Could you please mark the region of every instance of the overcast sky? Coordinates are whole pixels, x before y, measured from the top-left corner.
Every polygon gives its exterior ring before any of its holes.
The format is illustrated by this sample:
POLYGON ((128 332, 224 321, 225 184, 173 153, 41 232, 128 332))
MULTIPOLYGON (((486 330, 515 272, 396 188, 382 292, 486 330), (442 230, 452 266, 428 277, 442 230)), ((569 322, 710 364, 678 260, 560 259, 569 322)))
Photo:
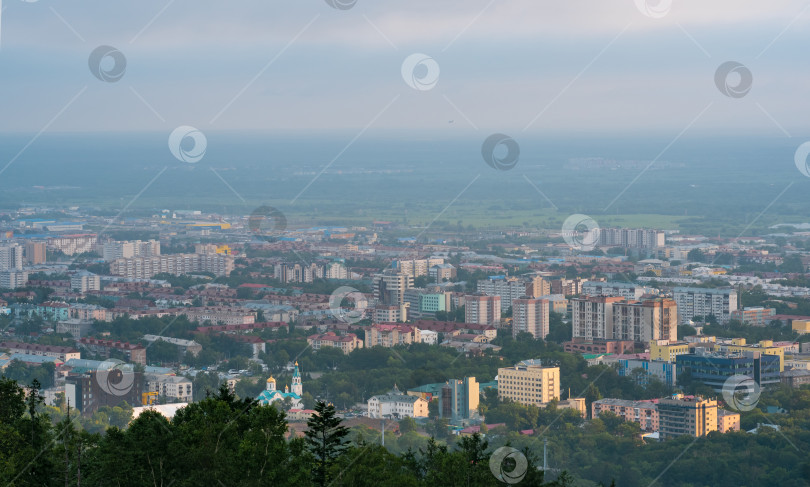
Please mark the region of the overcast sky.
MULTIPOLYGON (((556 133, 690 134, 725 133, 807 137, 810 97, 810 11, 805 0, 675 0, 669 9, 651 0, 645 16, 643 0, 360 0, 349 10, 334 9, 324 0, 176 0, 172 1, 2 0, 0 47, 0 131, 169 131, 182 124, 203 130, 300 131, 427 131, 457 135, 499 132, 526 136, 556 133), (126 72, 118 82, 108 83, 95 78, 87 65, 90 53, 100 45, 115 46, 126 58, 126 72), (715 85, 715 70, 726 61, 738 61, 754 75, 751 90, 741 98, 726 97, 715 85), (421 91, 410 87, 402 77, 402 63, 415 52, 431 57, 440 70, 434 87, 421 91)), ((101 69, 110 68, 113 59, 105 58, 101 69)), ((425 66, 415 68, 417 78, 425 74, 425 66)))

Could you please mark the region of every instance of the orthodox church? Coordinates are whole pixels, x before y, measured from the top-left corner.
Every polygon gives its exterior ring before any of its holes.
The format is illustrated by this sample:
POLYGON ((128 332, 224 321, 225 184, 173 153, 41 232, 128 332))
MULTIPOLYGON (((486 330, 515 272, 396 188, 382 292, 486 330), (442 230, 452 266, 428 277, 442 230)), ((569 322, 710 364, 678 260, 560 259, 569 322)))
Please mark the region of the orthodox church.
POLYGON ((303 392, 302 387, 301 377, 297 361, 296 360, 292 381, 292 387, 285 386, 284 393, 276 389, 276 381, 272 376, 267 379, 266 388, 256 399, 262 405, 269 405, 276 401, 282 401, 282 406, 285 399, 288 398, 291 400, 291 408, 300 410, 303 406, 301 397, 303 392))

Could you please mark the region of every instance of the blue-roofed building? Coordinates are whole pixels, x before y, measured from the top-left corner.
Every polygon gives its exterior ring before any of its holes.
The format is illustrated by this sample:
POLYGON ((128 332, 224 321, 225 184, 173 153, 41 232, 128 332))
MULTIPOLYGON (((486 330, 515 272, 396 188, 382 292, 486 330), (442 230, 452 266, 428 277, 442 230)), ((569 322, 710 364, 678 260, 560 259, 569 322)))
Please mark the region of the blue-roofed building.
POLYGON ((299 409, 303 407, 302 398, 303 391, 300 372, 297 361, 295 364, 292 382, 292 388, 285 386, 284 392, 277 390, 275 378, 271 377, 267 379, 266 388, 256 399, 261 405, 268 405, 272 404, 276 401, 281 401, 283 406, 284 399, 290 399, 292 409, 299 409))

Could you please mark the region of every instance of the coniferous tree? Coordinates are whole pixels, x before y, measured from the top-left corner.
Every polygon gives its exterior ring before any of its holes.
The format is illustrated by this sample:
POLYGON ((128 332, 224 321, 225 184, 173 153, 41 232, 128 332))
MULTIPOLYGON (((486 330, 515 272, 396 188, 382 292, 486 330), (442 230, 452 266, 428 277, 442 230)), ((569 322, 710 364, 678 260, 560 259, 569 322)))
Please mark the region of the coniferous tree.
POLYGON ((305 434, 308 449, 313 456, 313 482, 317 485, 323 486, 327 485, 329 479, 328 470, 346 449, 345 439, 349 432, 347 428, 341 424, 342 420, 336 416, 335 407, 322 401, 318 401, 315 406, 315 412, 307 422, 308 429, 305 434))

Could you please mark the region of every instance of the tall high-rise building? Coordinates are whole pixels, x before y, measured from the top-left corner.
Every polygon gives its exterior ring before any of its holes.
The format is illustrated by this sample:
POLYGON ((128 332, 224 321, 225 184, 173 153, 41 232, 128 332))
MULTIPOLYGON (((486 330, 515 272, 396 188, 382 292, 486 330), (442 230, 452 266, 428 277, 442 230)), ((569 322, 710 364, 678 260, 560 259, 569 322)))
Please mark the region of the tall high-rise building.
POLYGON ((10 244, 8 245, 0 246, 0 271, 15 271, 23 269, 23 247, 18 244, 10 244))
POLYGON ((550 281, 545 280, 542 276, 534 276, 527 281, 525 296, 536 298, 551 294, 551 286, 550 281))
POLYGON ((625 300, 621 297, 581 297, 571 299, 572 315, 572 328, 573 338, 582 338, 588 340, 595 340, 613 339, 614 333, 613 304, 625 300))
POLYGON ((515 277, 499 276, 492 276, 485 280, 479 280, 477 283, 477 293, 484 294, 488 296, 499 296, 501 301, 501 306, 503 310, 508 310, 512 305, 512 300, 527 296, 527 283, 515 277))
POLYGON ((501 296, 472 295, 468 295, 464 297, 465 307, 465 322, 479 324, 494 326, 500 323, 501 315, 501 296))
POLYGON ((45 264, 47 257, 47 246, 45 241, 30 241, 25 243, 24 250, 24 256, 27 263, 34 265, 45 264))
POLYGON ((440 391, 439 400, 439 417, 448 419, 453 423, 457 423, 462 420, 476 416, 480 400, 479 385, 474 377, 467 377, 461 380, 453 379, 447 381, 440 391))
POLYGON ((667 298, 654 298, 641 301, 633 301, 617 302, 613 304, 613 339, 630 340, 640 344, 647 344, 652 340, 657 340, 661 339, 675 341, 677 337, 677 306, 674 300, 667 298))
POLYGON ((599 247, 619 247, 643 249, 647 249, 651 250, 665 246, 665 233, 659 230, 641 229, 611 228, 603 228, 599 230, 599 247))
POLYGON ((373 289, 374 297, 379 303, 387 305, 399 306, 405 302, 405 290, 409 288, 413 287, 413 277, 407 274, 388 269, 381 274, 374 275, 373 284, 373 289))
POLYGON ((291 282, 298 282, 311 283, 316 279, 320 279, 324 277, 324 267, 314 263, 307 265, 297 264, 277 264, 274 268, 274 278, 286 283, 291 282))
POLYGON ((673 299, 656 297, 639 301, 626 299, 622 297, 589 297, 572 298, 572 330, 574 338, 632 341, 645 347, 652 340, 664 339, 674 341, 677 337, 677 305, 673 299))
POLYGON ((512 301, 512 324, 513 338, 522 332, 528 332, 535 338, 540 338, 545 339, 549 332, 549 303, 546 299, 530 298, 523 297, 512 301))

